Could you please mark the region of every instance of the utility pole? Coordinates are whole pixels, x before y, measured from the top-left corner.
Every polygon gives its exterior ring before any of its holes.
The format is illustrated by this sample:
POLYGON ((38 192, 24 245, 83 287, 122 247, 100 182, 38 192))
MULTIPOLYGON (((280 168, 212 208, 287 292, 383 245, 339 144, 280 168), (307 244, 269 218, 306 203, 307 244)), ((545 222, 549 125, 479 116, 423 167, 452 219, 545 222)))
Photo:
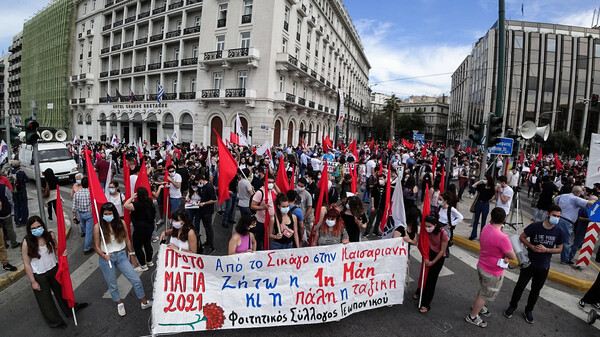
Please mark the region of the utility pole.
MULTIPOLYGON (((44 223, 47 223, 46 213, 42 197, 41 179, 41 175, 39 161, 38 142, 37 139, 33 145, 33 149, 32 151, 33 157, 36 186, 39 211, 44 223)), ((35 121, 37 120, 37 116, 38 110, 36 101, 31 101, 31 118, 35 121)), ((57 187, 53 186, 50 186, 51 189, 57 187)), ((47 185, 50 182, 46 181, 47 185)))
POLYGON ((362 99, 360 103, 359 120, 359 131, 357 137, 358 138, 357 142, 360 144, 362 140, 362 133, 363 131, 362 122, 363 108, 362 99))

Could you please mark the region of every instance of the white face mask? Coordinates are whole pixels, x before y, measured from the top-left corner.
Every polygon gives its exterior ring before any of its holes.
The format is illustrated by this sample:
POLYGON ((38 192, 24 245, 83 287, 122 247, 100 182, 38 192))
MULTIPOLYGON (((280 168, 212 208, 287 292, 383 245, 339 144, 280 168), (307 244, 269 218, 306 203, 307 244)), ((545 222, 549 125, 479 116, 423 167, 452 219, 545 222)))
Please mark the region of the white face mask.
POLYGON ((274 183, 268 183, 268 188, 269 190, 273 190, 274 186, 274 183))
POLYGON ((180 229, 182 227, 183 223, 181 222, 174 222, 176 221, 172 222, 173 227, 176 229, 180 229))
POLYGON ((336 222, 337 221, 333 220, 326 219, 326 223, 328 227, 332 227, 335 226, 336 222))
POLYGON ((379 184, 381 185, 385 185, 385 180, 379 180, 379 184))
POLYGON ((432 233, 435 229, 435 227, 426 227, 426 231, 429 233, 432 233))

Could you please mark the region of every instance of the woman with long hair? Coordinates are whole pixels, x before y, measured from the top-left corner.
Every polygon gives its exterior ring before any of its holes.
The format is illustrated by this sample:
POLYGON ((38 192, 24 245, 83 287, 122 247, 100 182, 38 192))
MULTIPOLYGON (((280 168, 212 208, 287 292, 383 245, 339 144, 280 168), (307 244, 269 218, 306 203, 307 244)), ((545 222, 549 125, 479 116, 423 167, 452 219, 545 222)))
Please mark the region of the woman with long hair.
POLYGON ((116 208, 112 203, 108 202, 101 206, 99 223, 94 228, 94 235, 95 251, 99 256, 99 267, 108 286, 113 301, 117 303, 117 308, 119 316, 126 316, 126 311, 121 299, 117 283, 116 268, 127 278, 132 285, 137 298, 141 300, 141 308, 146 309, 152 307, 152 301, 146 299, 141 280, 135 271, 133 265, 137 264, 131 243, 128 236, 125 222, 118 217, 118 213, 116 208), (101 238, 100 228, 102 230, 103 238, 101 238), (110 260, 111 266, 108 265, 110 260))
POLYGON ((241 253, 252 252, 256 251, 256 241, 253 233, 249 231, 256 226, 256 219, 254 215, 248 214, 243 214, 239 220, 235 228, 235 232, 231 238, 229 244, 228 254, 232 255, 241 253))
POLYGON ((490 206, 490 202, 495 198, 495 192, 494 188, 495 184, 493 177, 489 174, 486 174, 484 179, 478 181, 473 184, 473 186, 478 193, 475 206, 474 218, 472 232, 468 240, 474 240, 477 236, 477 231, 480 220, 481 222, 481 228, 479 234, 483 228, 486 224, 486 220, 488 215, 490 206))
MULTIPOLYGON (((360 198, 356 196, 353 196, 349 198, 348 197, 346 203, 343 207, 345 208, 341 215, 348 233, 350 242, 360 242, 360 228, 367 228, 367 219, 364 206, 360 198)), ((379 224, 375 224, 377 229, 379 228, 379 224)))
POLYGON ((339 211, 332 207, 327 212, 325 215, 325 225, 321 225, 315 232, 315 239, 314 239, 318 246, 332 245, 341 243, 345 244, 350 242, 348 234, 344 226, 344 222, 339 211))
MULTIPOLYGON (((62 286, 56 279, 56 274, 58 270, 57 243, 54 233, 49 231, 46 225, 40 217, 36 215, 29 218, 26 224, 26 233, 21 250, 26 275, 31 283, 38 306, 46 323, 53 328, 65 328, 68 326, 61 316, 52 297, 52 293, 54 293, 54 297, 65 316, 70 317, 71 311, 66 301, 62 295, 62 286)), ((87 306, 87 303, 75 303, 74 309, 77 311, 87 306)), ((66 256, 66 249, 63 255, 66 256)))
POLYGON ((193 204, 192 208, 187 208, 186 210, 190 219, 193 223, 195 229, 198 233, 200 229, 201 212, 199 207, 195 207, 201 202, 201 190, 199 187, 200 176, 195 176, 191 181, 190 186, 192 187, 188 191, 186 198, 186 204, 193 204))
POLYGON ((133 246, 140 266, 136 268, 136 271, 146 271, 155 264, 152 261, 153 256, 152 239, 152 233, 154 230, 154 222, 155 212, 153 203, 149 196, 146 188, 139 186, 133 196, 126 201, 124 205, 125 209, 131 212, 131 220, 134 230, 132 236, 133 246))
POLYGON ((270 220, 270 228, 271 232, 269 236, 272 240, 271 247, 272 250, 293 248, 293 244, 295 243, 296 247, 300 247, 298 235, 298 222, 296 216, 288 213, 290 209, 289 204, 289 200, 285 194, 279 194, 275 200, 275 214, 270 220))
POLYGON ((187 212, 183 210, 178 210, 172 214, 172 228, 164 231, 160 237, 160 241, 164 240, 166 236, 170 236, 170 241, 166 247, 176 250, 193 253, 197 253, 198 244, 197 243, 197 237, 191 220, 189 217, 187 212))
POLYGON ((53 221, 53 214, 56 215, 56 209, 57 189, 58 180, 55 175, 53 170, 51 168, 47 168, 43 173, 42 185, 44 205, 46 203, 48 212, 48 219, 53 221))

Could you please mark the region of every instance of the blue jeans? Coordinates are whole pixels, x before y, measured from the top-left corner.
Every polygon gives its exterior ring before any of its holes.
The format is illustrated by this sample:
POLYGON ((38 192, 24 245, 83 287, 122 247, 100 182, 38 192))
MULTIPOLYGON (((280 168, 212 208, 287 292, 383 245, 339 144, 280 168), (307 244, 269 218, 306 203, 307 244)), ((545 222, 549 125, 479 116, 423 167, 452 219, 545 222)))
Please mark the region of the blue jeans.
POLYGON ((171 198, 170 196, 170 207, 169 211, 172 215, 179 207, 181 202, 181 198, 171 198))
POLYGON ((489 202, 479 201, 476 204, 475 208, 475 212, 472 232, 469 239, 473 239, 477 237, 477 230, 479 223, 481 217, 481 225, 480 234, 482 229, 485 226, 487 217, 489 212, 489 202))
POLYGON ((110 260, 112 264, 112 268, 110 268, 108 262, 103 258, 99 256, 99 267, 108 286, 112 298, 115 303, 121 300, 117 283, 116 270, 117 269, 127 278, 132 285, 137 298, 142 299, 145 295, 141 281, 130 262, 125 249, 111 253, 110 256, 110 260))
POLYGON ((562 231, 564 239, 563 246, 561 253, 561 262, 567 262, 571 260, 569 258, 570 254, 570 241, 571 235, 573 231, 573 224, 560 217, 557 227, 562 231))
POLYGON ((538 213, 541 216, 540 220, 542 221, 546 219, 547 213, 547 211, 537 208, 535 209, 533 220, 534 222, 537 221, 538 217, 538 213))
POLYGON ((229 199, 226 200, 226 202, 224 214, 222 218, 222 225, 224 226, 228 224, 226 223, 233 221, 235 210, 234 206, 237 202, 237 193, 236 195, 235 193, 230 195, 229 199))
POLYGON ((274 240, 271 241, 270 249, 273 250, 289 249, 293 248, 293 242, 291 242, 288 244, 282 244, 274 240))
POLYGON ((238 204, 239 211, 240 209, 240 213, 243 217, 243 215, 248 215, 252 214, 250 207, 246 207, 240 206, 238 204))
POLYGON ((577 252, 581 247, 584 241, 587 230, 589 223, 590 222, 578 222, 577 225, 575 232, 573 243, 571 247, 571 251, 569 255, 569 260, 572 260, 575 256, 577 252))
POLYGON ((14 205, 14 222, 18 225, 16 226, 22 225, 26 223, 29 217, 29 212, 28 208, 27 195, 26 191, 21 192, 17 192, 13 195, 14 205))
POLYGON ((78 218, 80 222, 80 227, 85 230, 84 252, 92 249, 93 234, 94 224, 93 219, 92 212, 78 212, 78 218))
POLYGON ((201 221, 200 210, 198 209, 187 209, 187 212, 191 220, 193 220, 194 227, 197 234, 200 233, 200 219, 201 221))

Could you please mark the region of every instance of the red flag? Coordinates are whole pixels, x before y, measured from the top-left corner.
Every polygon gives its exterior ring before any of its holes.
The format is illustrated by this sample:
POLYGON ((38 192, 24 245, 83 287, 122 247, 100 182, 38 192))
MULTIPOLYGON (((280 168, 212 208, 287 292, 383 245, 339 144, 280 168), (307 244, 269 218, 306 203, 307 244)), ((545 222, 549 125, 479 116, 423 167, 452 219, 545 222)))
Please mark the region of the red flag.
POLYGON ((532 163, 529 174, 528 175, 528 179, 530 175, 533 174, 536 164, 536 161, 534 160, 533 159, 532 163))
POLYGON ((345 151, 346 149, 342 142, 340 140, 338 143, 338 147, 342 150, 340 151, 345 151))
POLYGON ((352 164, 349 164, 350 169, 350 173, 352 177, 351 185, 351 189, 352 193, 356 195, 357 185, 357 177, 356 166, 354 163, 350 163, 352 164))
POLYGON ((434 155, 433 157, 432 168, 432 176, 435 177, 435 173, 437 164, 437 160, 438 160, 437 156, 434 155))
POLYGON ((58 269, 55 276, 56 280, 61 284, 62 296, 67 302, 69 307, 73 308, 75 304, 74 294, 68 264, 67 256, 63 256, 63 254, 66 249, 66 242, 65 225, 63 209, 59 186, 56 186, 57 194, 56 210, 57 218, 57 241, 58 245, 56 253, 58 257, 58 269))
POLYGON ((269 203, 269 196, 270 192, 268 188, 268 175, 269 171, 267 168, 265 171, 264 199, 267 208, 265 212, 264 235, 264 241, 263 248, 264 250, 268 250, 270 249, 270 245, 269 228, 270 224, 269 203))
POLYGON ((301 136, 300 139, 302 143, 303 148, 307 148, 307 146, 303 138, 301 136))
POLYGON ((355 138, 348 146, 348 149, 353 152, 352 153, 356 161, 358 161, 358 154, 356 140, 355 138))
POLYGON ((219 204, 220 204, 230 198, 228 186, 235 176, 237 174, 238 164, 233 157, 230 152, 226 147, 219 135, 215 129, 213 130, 217 136, 218 145, 219 161, 219 185, 223 188, 219 188, 218 191, 219 204))
POLYGON ((371 150, 372 152, 375 144, 374 141, 374 140, 373 138, 370 142, 369 147, 371 150))
MULTIPOLYGON (((320 219, 321 207, 322 209, 324 198, 328 198, 328 180, 327 161, 325 163, 321 176, 318 187, 320 191, 319 193, 319 197, 317 201, 317 205, 315 209, 315 221, 317 224, 320 219)), ((309 245, 312 245, 313 238, 316 231, 317 226, 316 225, 312 227, 309 240, 309 245)), ((327 200, 326 203, 327 205, 327 200)))
POLYGON ((543 157, 542 152, 542 148, 540 147, 538 156, 537 161, 540 162, 542 161, 543 157))
POLYGON ((422 258, 422 262, 420 271, 419 276, 419 288, 422 290, 425 284, 425 280, 427 279, 428 267, 426 267, 424 261, 429 259, 429 237, 425 225, 425 217, 430 214, 430 204, 429 187, 427 183, 426 187, 424 201, 423 206, 421 226, 419 233, 419 237, 418 248, 421 254, 422 258))
POLYGON ((237 136, 237 134, 233 132, 230 132, 230 143, 232 143, 238 145, 239 145, 239 136, 237 136))
POLYGON ((289 189, 290 184, 286 173, 284 161, 282 156, 279 161, 279 166, 277 172, 277 176, 275 184, 279 188, 281 192, 285 194, 289 189))
POLYGON ((289 189, 287 190, 293 190, 295 187, 295 163, 292 167, 292 173, 289 185, 289 189))
POLYGON ((387 184, 386 189, 386 200, 384 213, 380 224, 380 232, 383 233, 386 224, 390 215, 390 209, 391 187, 391 179, 390 168, 390 164, 388 164, 387 184))
MULTIPOLYGON (((171 217, 172 210, 169 210, 170 204, 170 192, 168 187, 164 187, 166 188, 163 188, 163 209, 166 214, 166 219, 170 219, 171 217)), ((168 182, 168 169, 167 169, 171 164, 172 166, 172 161, 171 157, 167 152, 167 158, 165 168, 164 182, 168 182)), ((209 150, 208 155, 209 161, 210 159, 210 152, 209 150)))
POLYGON ((427 142, 423 147, 421 152, 421 156, 424 157, 428 156, 427 155, 427 142))
POLYGON ((445 176, 446 175, 445 170, 445 166, 443 166, 442 169, 442 175, 440 183, 440 194, 445 192, 445 176))
POLYGON ((99 220, 98 217, 98 213, 102 205, 107 202, 105 194, 101 186, 95 170, 90 157, 90 152, 86 146, 85 152, 87 173, 88 177, 90 194, 90 198, 92 202, 92 212, 94 223, 97 224, 99 220))
POLYGON ((388 150, 391 150, 392 149, 392 145, 391 141, 388 141, 388 145, 387 146, 388 150))
POLYGON ((140 170, 138 174, 138 178, 134 187, 134 191, 137 191, 138 187, 145 187, 148 192, 150 199, 153 199, 152 193, 150 186, 149 179, 147 171, 145 164, 145 159, 144 159, 141 166, 140 170))
POLYGON ((328 143, 327 143, 325 138, 322 138, 322 145, 323 151, 324 153, 328 153, 329 152, 329 148, 327 147, 329 147, 328 143))
MULTIPOLYGON (((131 198, 131 194, 130 173, 129 166, 126 160, 126 155, 127 154, 123 153, 123 164, 124 162, 123 169, 124 182, 125 196, 125 200, 127 200, 131 198)), ((130 214, 128 210, 124 209, 124 220, 126 224, 126 228, 130 242, 131 240, 131 232, 130 225, 131 221, 130 218, 130 214)))
POLYGON ((554 155, 555 163, 557 171, 561 171, 563 166, 559 159, 558 160, 558 155, 555 153, 554 155))
POLYGON ((578 154, 576 158, 577 161, 581 161, 581 156, 578 154))
POLYGON ((519 165, 522 165, 523 159, 524 153, 523 155, 523 150, 521 150, 520 153, 519 161, 519 165))

